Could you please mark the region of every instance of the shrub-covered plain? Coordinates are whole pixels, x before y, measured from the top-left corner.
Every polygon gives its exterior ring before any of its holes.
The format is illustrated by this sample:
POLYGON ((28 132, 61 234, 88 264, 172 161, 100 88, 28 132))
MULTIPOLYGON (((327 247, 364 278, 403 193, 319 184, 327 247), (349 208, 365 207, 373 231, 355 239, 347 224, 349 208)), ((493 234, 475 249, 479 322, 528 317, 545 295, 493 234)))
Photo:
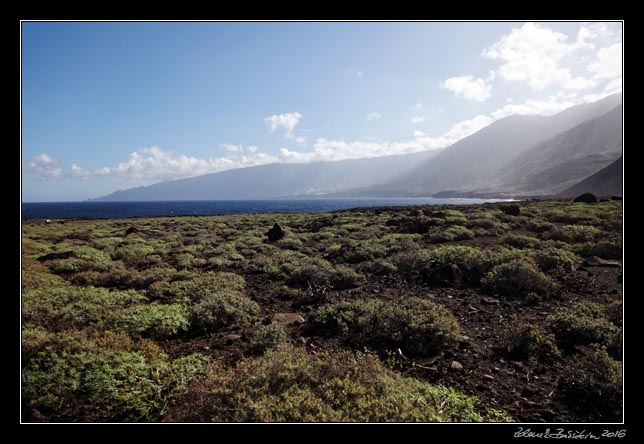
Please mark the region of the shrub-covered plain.
POLYGON ((552 200, 520 202, 521 215, 504 215, 499 204, 368 208, 323 214, 269 214, 141 218, 126 220, 24 220, 22 228, 22 420, 76 422, 117 421, 540 421, 544 419, 584 422, 619 420, 622 347, 621 262, 622 256, 621 201, 584 204, 552 200), (271 243, 264 233, 278 221, 287 236, 271 243))

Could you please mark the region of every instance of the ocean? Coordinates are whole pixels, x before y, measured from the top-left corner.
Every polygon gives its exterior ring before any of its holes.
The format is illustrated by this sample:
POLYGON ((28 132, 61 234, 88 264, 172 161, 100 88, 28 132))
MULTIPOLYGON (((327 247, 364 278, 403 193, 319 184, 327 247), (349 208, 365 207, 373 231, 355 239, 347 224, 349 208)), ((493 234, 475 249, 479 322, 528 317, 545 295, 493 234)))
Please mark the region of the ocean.
POLYGON ((22 218, 36 218, 59 219, 75 218, 94 219, 113 219, 156 216, 211 215, 242 214, 273 212, 322 212, 354 208, 381 206, 397 206, 439 204, 476 204, 501 201, 501 199, 435 198, 367 198, 363 199, 350 198, 346 199, 289 199, 265 200, 196 201, 112 202, 42 202, 22 203, 22 218))

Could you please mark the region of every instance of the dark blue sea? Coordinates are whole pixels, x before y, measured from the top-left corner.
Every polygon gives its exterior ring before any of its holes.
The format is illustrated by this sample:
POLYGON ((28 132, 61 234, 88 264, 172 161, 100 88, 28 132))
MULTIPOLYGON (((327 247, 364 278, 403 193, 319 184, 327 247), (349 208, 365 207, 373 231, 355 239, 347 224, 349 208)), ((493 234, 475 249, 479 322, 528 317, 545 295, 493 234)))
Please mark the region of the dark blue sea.
POLYGON ((353 198, 349 199, 291 199, 269 200, 203 201, 107 202, 58 202, 22 203, 22 218, 46 218, 50 219, 71 218, 107 218, 112 219, 155 216, 206 215, 244 214, 274 212, 321 212, 363 207, 441 204, 476 204, 499 201, 498 199, 438 198, 370 198, 360 199, 353 198))

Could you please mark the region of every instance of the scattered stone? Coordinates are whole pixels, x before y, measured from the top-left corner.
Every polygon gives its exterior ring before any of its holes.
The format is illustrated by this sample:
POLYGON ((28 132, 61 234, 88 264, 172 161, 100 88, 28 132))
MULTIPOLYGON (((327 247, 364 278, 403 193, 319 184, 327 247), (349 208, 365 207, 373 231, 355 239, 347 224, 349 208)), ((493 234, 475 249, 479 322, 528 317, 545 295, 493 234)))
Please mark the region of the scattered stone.
POLYGON ((597 203, 598 199, 594 194, 590 193, 585 193, 579 196, 577 196, 574 200, 574 202, 589 203, 597 203))
POLYGON ((518 370, 523 370, 525 367, 526 366, 522 363, 518 361, 511 361, 511 364, 518 370))
POLYGON ((269 241, 274 242, 279 240, 285 237, 287 235, 286 234, 282 227, 279 223, 275 223, 271 229, 266 232, 266 236, 267 236, 269 241))
POLYGON ((243 338, 242 337, 241 335, 233 334, 229 334, 225 336, 224 335, 225 343, 228 345, 230 345, 237 341, 238 341, 243 338))
POLYGON ((601 259, 601 258, 594 256, 586 259, 582 262, 582 266, 599 267, 621 267, 621 265, 618 261, 601 259))
POLYGON ((297 313, 277 313, 272 316, 273 321, 279 323, 283 325, 298 325, 302 324, 306 322, 302 316, 297 313))
POLYGON ((481 299, 481 303, 489 305, 492 305, 499 304, 500 301, 496 299, 489 297, 482 297, 481 299))
POLYGON ((126 237, 130 234, 138 232, 138 230, 137 228, 132 226, 127 229, 124 235, 124 237, 126 237))
POLYGON ((492 372, 494 373, 498 373, 500 372, 500 368, 496 367, 494 367, 493 369, 492 367, 492 372))
POLYGON ((488 374, 484 374, 482 377, 484 380, 489 381, 494 381, 494 377, 493 376, 488 374))
POLYGON ((46 218, 45 223, 50 224, 48 223, 52 223, 52 220, 51 219, 47 219, 46 218))
POLYGON ((463 365, 460 362, 456 361, 452 361, 450 365, 450 368, 456 370, 461 370, 463 369, 463 365))
POLYGON ((517 216, 520 215, 520 207, 517 205, 503 205, 499 207, 502 212, 507 215, 517 216))

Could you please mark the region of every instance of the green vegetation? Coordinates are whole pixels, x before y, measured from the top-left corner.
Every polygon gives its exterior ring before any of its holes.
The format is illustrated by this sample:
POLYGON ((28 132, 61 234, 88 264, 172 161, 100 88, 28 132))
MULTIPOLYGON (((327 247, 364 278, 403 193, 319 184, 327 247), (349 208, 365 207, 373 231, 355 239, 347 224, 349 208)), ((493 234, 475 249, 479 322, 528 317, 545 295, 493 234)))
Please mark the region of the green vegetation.
POLYGON ((186 308, 178 304, 167 305, 157 304, 150 304, 148 305, 140 305, 132 307, 123 311, 116 320, 114 327, 115 331, 127 332, 132 337, 137 337, 141 336, 159 339, 165 338, 187 329, 189 325, 186 308))
POLYGON ((255 333, 255 349, 260 353, 264 353, 269 350, 281 347, 289 344, 289 339, 288 334, 281 324, 273 322, 272 323, 258 327, 255 333))
POLYGON ((317 259, 306 259, 302 264, 291 267, 290 276, 285 282, 289 285, 301 287, 312 286, 333 287, 334 289, 341 290, 358 287, 364 283, 364 277, 351 269, 343 266, 339 266, 335 267, 325 260, 317 259))
POLYGON ((221 292, 211 294, 204 298, 192 308, 191 318, 193 327, 203 332, 215 331, 224 327, 232 325, 240 327, 247 325, 254 321, 259 311, 259 307, 257 303, 242 294, 233 292, 221 292))
POLYGON ((532 259, 527 259, 517 260, 497 265, 488 273, 483 278, 481 282, 484 288, 492 292, 509 297, 516 297, 523 298, 547 296, 553 294, 556 289, 554 282, 540 271, 532 259))
POLYGON ((536 327, 532 325, 513 325, 506 333, 505 342, 505 348, 511 357, 521 359, 538 358, 540 359, 551 356, 559 356, 559 351, 555 343, 553 334, 545 334, 536 327))
POLYGON ((549 318, 551 324, 551 328, 555 335, 557 340, 561 347, 570 350, 575 346, 581 345, 598 344, 607 347, 613 356, 618 356, 621 352, 621 303, 606 307, 596 303, 582 302, 562 310, 549 318))
POLYGON ((54 420, 68 421, 80 420, 79 413, 95 420, 146 421, 157 420, 165 414, 170 400, 185 388, 191 375, 198 374, 206 358, 196 354, 189 355, 173 360, 148 345, 134 342, 127 337, 106 333, 104 337, 89 338, 82 336, 62 335, 52 340, 30 359, 23 371, 23 395, 27 403, 38 407, 39 411, 54 420))
POLYGON ((559 388, 562 398, 576 409, 596 411, 608 418, 615 416, 615 411, 620 412, 623 391, 622 386, 622 363, 612 358, 605 349, 599 346, 595 346, 573 356, 566 361, 564 372, 559 383, 559 388))
POLYGON ((460 336, 460 328, 457 320, 447 308, 428 300, 417 298, 405 298, 394 304, 375 299, 344 302, 323 306, 315 315, 313 321, 319 328, 328 329, 334 332, 348 333, 356 337, 357 342, 388 348, 400 348, 407 353, 414 355, 431 355, 455 345, 460 336))
POLYGON ((514 415, 514 421, 539 422, 534 412, 552 410, 580 422, 615 420, 619 402, 622 349, 621 261, 622 257, 621 202, 603 201, 590 205, 555 200, 519 202, 520 216, 504 215, 499 204, 370 208, 322 214, 256 214, 202 217, 168 217, 110 220, 22 221, 22 412, 24 421, 458 421, 506 420, 511 418, 465 393, 498 393, 495 400, 516 399, 519 405, 493 405, 514 415), (517 388, 503 379, 524 372, 537 387, 538 395, 516 396, 517 388), (285 228, 286 238, 270 243, 264 233, 277 222, 285 228), (532 409, 523 402, 538 402, 551 392, 562 401, 532 409), (593 265, 593 256, 618 262, 593 265))
POLYGON ((173 412, 172 419, 182 421, 251 422, 263 421, 274 422, 384 422, 388 421, 409 422, 446 421, 469 422, 492 421, 508 421, 509 417, 496 410, 488 410, 481 414, 475 406, 477 400, 444 387, 431 385, 411 378, 406 378, 384 367, 375 355, 370 354, 341 352, 312 355, 296 349, 282 349, 269 352, 261 358, 247 360, 234 368, 225 369, 215 365, 211 367, 206 378, 195 383, 184 405, 173 412))

